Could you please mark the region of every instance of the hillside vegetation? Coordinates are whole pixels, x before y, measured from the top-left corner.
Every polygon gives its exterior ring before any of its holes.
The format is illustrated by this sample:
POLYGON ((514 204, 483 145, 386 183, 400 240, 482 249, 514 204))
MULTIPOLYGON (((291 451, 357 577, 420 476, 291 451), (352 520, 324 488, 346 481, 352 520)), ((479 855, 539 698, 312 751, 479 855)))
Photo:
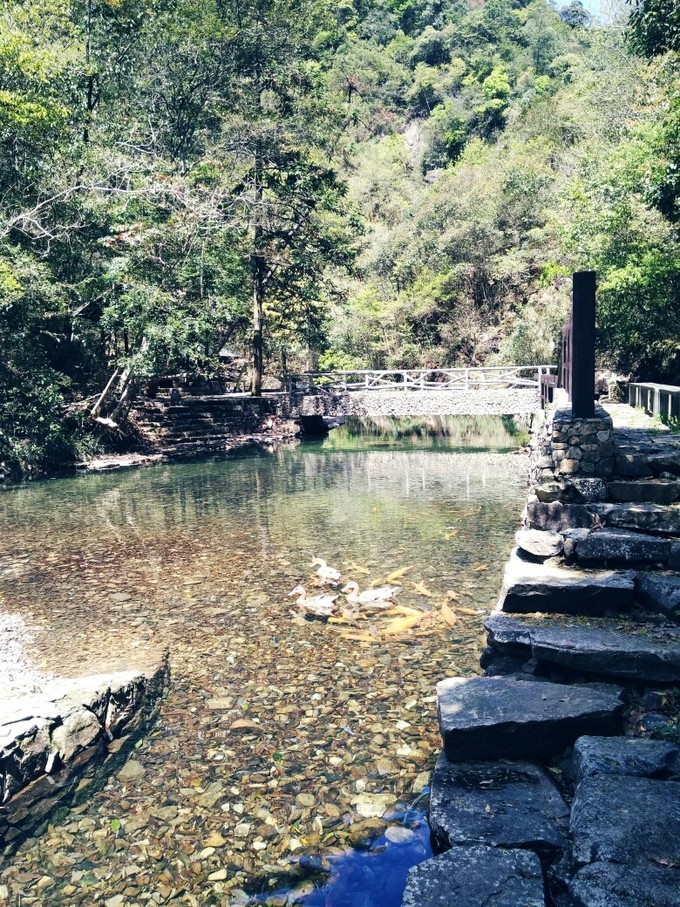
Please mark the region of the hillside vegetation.
POLYGON ((300 368, 406 367, 555 361, 557 337, 566 314, 573 269, 598 270, 600 361, 627 374, 680 382, 680 337, 678 215, 680 116, 674 19, 667 0, 640 3, 626 39, 623 27, 593 24, 577 0, 558 12, 542 0, 382 0, 55 0, 6 0, 0 17, 0 462, 25 473, 45 471, 106 440, 105 427, 92 434, 93 416, 113 427, 144 380, 185 370, 210 376, 219 370, 218 351, 224 343, 254 360, 254 392, 267 378, 300 368))

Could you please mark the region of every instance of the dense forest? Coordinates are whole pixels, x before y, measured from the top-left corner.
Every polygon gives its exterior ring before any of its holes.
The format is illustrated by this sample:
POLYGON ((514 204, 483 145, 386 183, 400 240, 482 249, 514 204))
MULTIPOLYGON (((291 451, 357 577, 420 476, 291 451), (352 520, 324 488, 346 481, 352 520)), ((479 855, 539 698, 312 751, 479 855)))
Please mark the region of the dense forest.
POLYGON ((115 423, 144 381, 183 370, 211 377, 219 368, 218 352, 224 344, 253 360, 253 393, 288 371, 303 368, 406 367, 555 361, 555 340, 567 311, 573 269, 598 271, 600 362, 627 375, 680 381, 680 207, 680 86, 677 54, 680 24, 673 0, 639 0, 607 25, 592 20, 579 0, 559 9, 537 0, 4 0, 0 22, 0 461, 30 473, 47 469, 97 445, 93 415, 115 423))

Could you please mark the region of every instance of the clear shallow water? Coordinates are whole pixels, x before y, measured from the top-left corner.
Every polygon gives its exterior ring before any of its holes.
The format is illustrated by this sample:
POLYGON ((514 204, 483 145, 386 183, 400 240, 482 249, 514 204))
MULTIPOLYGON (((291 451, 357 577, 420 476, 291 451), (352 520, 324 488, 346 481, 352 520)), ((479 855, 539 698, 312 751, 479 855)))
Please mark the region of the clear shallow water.
POLYGON ((283 903, 287 876, 307 872, 299 856, 322 855, 331 874, 297 892, 302 904, 390 906, 401 896, 388 895, 386 866, 424 859, 422 821, 411 843, 379 842, 386 826, 403 824, 404 809, 420 795, 439 746, 433 686, 446 675, 476 673, 483 637, 481 610, 492 608, 524 496, 524 462, 518 455, 474 452, 455 446, 464 443, 478 450, 491 439, 497 450, 512 446, 513 440, 496 421, 470 427, 434 439, 409 431, 398 439, 333 433, 326 443, 284 449, 272 455, 57 481, 11 489, 0 494, 0 589, 3 612, 24 624, 32 645, 23 654, 28 670, 71 675, 123 667, 150 652, 169 648, 174 681, 157 726, 134 754, 146 773, 134 786, 114 777, 86 808, 55 825, 46 837, 26 847, 0 877, 19 904, 90 905, 121 894, 124 904, 232 904, 267 890, 266 903, 283 903), (312 590, 310 560, 318 554, 363 587, 405 567, 400 605, 427 612, 417 626, 393 637, 384 630, 395 615, 333 625, 300 619, 288 594, 300 581, 312 590), (378 838, 372 851, 354 855, 347 848, 378 838), (365 900, 346 900, 355 883, 366 890, 365 900), (454 609, 454 626, 440 617, 443 601, 454 609), (384 795, 384 816, 371 816, 377 795, 384 795))

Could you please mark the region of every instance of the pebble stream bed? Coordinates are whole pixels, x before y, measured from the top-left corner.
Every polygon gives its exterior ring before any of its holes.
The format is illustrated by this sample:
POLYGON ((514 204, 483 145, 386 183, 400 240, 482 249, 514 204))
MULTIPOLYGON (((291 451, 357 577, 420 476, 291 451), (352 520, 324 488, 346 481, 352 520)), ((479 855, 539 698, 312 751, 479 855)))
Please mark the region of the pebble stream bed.
POLYGON ((143 907, 157 905, 307 904, 328 907, 399 907, 407 868, 430 855, 425 813, 429 775, 440 745, 436 719, 435 683, 446 676, 478 674, 484 613, 493 607, 525 493, 526 462, 522 454, 479 449, 516 443, 496 425, 492 438, 414 439, 408 446, 336 432, 326 444, 302 445, 271 454, 50 482, 4 490, 0 495, 0 610, 10 645, 1 652, 0 681, 6 689, 29 686, 35 677, 85 674, 124 668, 129 658, 168 648, 173 681, 158 721, 122 770, 84 805, 55 820, 44 837, 26 843, 8 865, 0 866, 0 905, 143 907), (395 635, 385 631, 395 615, 369 614, 357 622, 325 623, 296 616, 291 589, 300 583, 313 593, 311 559, 317 554, 363 587, 402 570, 400 606, 427 612, 416 626, 395 635), (454 613, 443 619, 442 603, 454 613))

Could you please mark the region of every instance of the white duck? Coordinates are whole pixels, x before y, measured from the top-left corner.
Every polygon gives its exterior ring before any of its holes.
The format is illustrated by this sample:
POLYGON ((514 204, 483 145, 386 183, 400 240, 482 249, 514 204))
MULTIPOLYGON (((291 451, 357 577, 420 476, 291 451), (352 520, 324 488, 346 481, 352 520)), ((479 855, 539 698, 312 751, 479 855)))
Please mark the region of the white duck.
POLYGON ((388 607, 394 596, 398 595, 402 590, 403 586, 389 586, 365 589, 363 592, 359 592, 359 587, 356 582, 350 581, 340 590, 345 595, 349 604, 378 608, 388 607))
POLYGON ((289 594, 291 596, 298 595, 296 603, 302 614, 307 615, 307 614, 318 617, 328 617, 332 615, 335 609, 335 602, 338 596, 336 595, 319 595, 311 598, 307 598, 305 588, 298 584, 289 594))
POLYGON ((321 584, 327 584, 334 585, 340 580, 341 574, 338 570, 328 565, 326 561, 318 557, 313 557, 311 566, 318 566, 316 574, 321 584))

